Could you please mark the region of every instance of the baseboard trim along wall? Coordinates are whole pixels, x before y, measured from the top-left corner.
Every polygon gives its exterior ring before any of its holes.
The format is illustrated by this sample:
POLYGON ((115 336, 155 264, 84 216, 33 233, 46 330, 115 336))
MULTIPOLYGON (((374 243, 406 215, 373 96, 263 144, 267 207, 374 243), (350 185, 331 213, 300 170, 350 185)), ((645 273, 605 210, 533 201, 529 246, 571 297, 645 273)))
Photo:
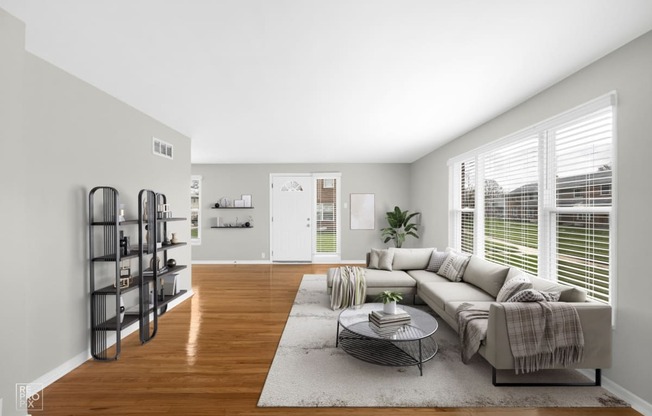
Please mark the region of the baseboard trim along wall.
POLYGON ((342 260, 338 262, 334 263, 323 263, 315 262, 311 263, 301 262, 273 262, 269 260, 193 260, 192 263, 194 265, 217 265, 250 264, 262 264, 260 265, 269 264, 331 264, 335 265, 340 264, 364 264, 367 262, 364 260, 342 260))
POLYGON ((652 415, 652 404, 647 402, 638 396, 620 386, 607 378, 603 377, 602 380, 602 386, 607 390, 617 396, 630 403, 632 408, 637 411, 645 415, 652 415))
MULTIPOLYGON (((91 358, 90 350, 90 346, 86 351, 82 352, 45 374, 33 381, 33 383, 37 383, 42 385, 45 388, 75 369, 91 358)), ((192 290, 188 290, 188 292, 168 304, 168 311, 184 301, 190 298, 193 294, 192 290)), ((121 337, 122 339, 139 330, 137 322, 134 323, 124 328, 121 332, 121 337)), ((115 334, 107 339, 107 345, 110 347, 116 343, 115 334)), ((1 407, 0 405, 0 416, 1 416, 1 407)))

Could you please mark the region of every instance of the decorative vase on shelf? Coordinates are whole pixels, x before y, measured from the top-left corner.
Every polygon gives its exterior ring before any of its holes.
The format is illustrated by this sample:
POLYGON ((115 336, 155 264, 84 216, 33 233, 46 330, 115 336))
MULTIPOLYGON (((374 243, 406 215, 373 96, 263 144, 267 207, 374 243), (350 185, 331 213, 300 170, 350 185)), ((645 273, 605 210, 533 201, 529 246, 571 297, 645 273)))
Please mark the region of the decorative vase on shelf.
POLYGON ((177 233, 171 233, 171 240, 170 240, 172 244, 177 244, 179 241, 177 237, 177 233))
POLYGON ((384 303, 383 306, 383 311, 388 314, 395 314, 397 313, 396 306, 396 301, 389 301, 391 302, 384 303))

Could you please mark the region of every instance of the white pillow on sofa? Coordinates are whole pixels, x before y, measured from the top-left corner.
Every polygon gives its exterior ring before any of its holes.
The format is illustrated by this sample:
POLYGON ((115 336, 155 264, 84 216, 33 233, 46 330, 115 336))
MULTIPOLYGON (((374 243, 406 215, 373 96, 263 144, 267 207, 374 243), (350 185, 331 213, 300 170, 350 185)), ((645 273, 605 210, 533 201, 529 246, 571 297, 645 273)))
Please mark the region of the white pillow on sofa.
POLYGON ((392 263, 394 254, 392 249, 376 249, 372 248, 370 254, 369 263, 368 268, 372 269, 376 269, 392 271, 392 263))
POLYGON ((470 259, 472 255, 468 254, 459 253, 455 251, 449 251, 446 258, 440 268, 438 274, 454 282, 460 282, 470 259))
POLYGON ((440 269, 448 254, 447 252, 440 252, 435 249, 432 253, 428 264, 425 270, 432 272, 437 273, 440 269))
POLYGON ((508 278, 503 285, 498 294, 496 298, 496 302, 505 302, 507 301, 519 292, 524 291, 522 290, 532 289, 533 285, 528 277, 525 273, 518 273, 513 276, 508 278))

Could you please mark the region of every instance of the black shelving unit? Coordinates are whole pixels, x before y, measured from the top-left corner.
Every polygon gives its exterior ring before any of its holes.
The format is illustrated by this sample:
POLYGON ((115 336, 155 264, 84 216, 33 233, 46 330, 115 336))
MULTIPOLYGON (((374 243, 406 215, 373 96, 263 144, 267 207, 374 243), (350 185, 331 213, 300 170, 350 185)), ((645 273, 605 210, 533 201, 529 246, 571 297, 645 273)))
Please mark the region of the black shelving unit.
POLYGON ((167 262, 167 250, 187 245, 184 241, 159 247, 156 242, 167 236, 167 223, 174 221, 185 221, 185 218, 158 218, 157 206, 167 203, 165 195, 149 190, 142 190, 139 194, 138 219, 122 220, 119 215, 120 200, 119 193, 115 188, 104 186, 92 188, 89 194, 89 233, 91 312, 91 354, 95 359, 104 361, 117 360, 121 351, 121 330, 138 322, 141 342, 146 343, 154 337, 158 329, 158 316, 167 310, 167 305, 173 300, 185 294, 186 290, 178 291, 174 296, 164 296, 160 282, 162 276, 185 269, 186 265, 177 265, 163 270, 156 267, 149 274, 147 264, 157 264, 161 259, 164 266, 167 262), (138 259, 138 274, 129 276, 129 285, 121 287, 120 265, 122 260, 138 259), (123 314, 124 306, 120 304, 121 295, 138 289, 138 314, 123 314), (120 232, 131 228, 131 235, 135 231, 139 237, 137 247, 129 247, 128 254, 124 253, 125 247, 120 240, 120 232), (108 346, 111 333, 115 333, 115 347, 108 346), (153 299, 150 299, 150 287, 153 292, 153 299), (109 267, 99 265, 109 263, 109 267))
POLYGON ((148 189, 144 189, 139 192, 139 263, 139 319, 140 339, 143 344, 154 338, 158 330, 158 316, 166 312, 168 303, 187 291, 179 291, 176 295, 164 297, 160 280, 165 275, 187 268, 186 266, 178 265, 171 268, 167 267, 168 255, 168 250, 187 245, 185 242, 162 245, 168 234, 167 229, 167 223, 177 221, 185 221, 185 218, 162 217, 157 207, 167 204, 167 199, 165 195, 148 189), (150 287, 154 296, 150 296, 150 287))

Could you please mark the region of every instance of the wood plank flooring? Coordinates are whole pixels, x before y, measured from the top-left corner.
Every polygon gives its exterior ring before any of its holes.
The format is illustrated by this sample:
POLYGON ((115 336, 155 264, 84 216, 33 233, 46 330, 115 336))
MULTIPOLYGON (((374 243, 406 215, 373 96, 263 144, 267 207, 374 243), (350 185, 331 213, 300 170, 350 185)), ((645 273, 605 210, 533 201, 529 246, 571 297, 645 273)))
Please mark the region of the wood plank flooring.
POLYGON ((329 265, 202 265, 193 267, 193 281, 194 297, 162 316, 159 321, 159 333, 153 341, 145 345, 140 345, 137 332, 124 339, 120 360, 113 362, 88 361, 47 388, 44 393, 44 411, 37 413, 43 415, 312 415, 428 415, 443 414, 455 416, 492 415, 608 415, 627 416, 640 414, 632 409, 558 409, 529 408, 511 409, 483 408, 438 409, 320 408, 257 408, 256 405, 298 287, 303 274, 325 273, 329 265))

